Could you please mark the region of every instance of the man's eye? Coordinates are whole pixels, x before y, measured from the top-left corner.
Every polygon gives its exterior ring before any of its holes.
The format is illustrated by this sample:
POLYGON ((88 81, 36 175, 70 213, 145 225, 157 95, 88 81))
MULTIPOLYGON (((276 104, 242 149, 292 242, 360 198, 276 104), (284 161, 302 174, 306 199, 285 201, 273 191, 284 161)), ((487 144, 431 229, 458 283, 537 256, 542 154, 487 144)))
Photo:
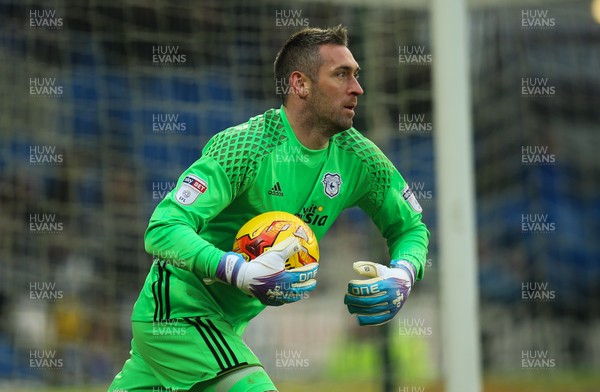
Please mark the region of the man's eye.
POLYGON ((359 79, 360 75, 358 74, 356 74, 354 75, 355 79, 359 79))

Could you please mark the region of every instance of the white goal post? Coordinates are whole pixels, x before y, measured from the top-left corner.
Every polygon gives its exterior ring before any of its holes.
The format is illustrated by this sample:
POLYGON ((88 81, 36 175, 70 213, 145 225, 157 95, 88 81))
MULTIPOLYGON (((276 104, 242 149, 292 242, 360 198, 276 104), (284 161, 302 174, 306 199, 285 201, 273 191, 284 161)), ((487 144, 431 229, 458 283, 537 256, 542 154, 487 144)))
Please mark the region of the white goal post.
POLYGON ((432 4, 433 82, 434 110, 434 144, 437 193, 440 279, 443 378, 448 392, 481 392, 480 330, 478 324, 478 296, 475 221, 475 202, 473 144, 469 74, 469 59, 468 12, 466 0, 433 0, 432 4))

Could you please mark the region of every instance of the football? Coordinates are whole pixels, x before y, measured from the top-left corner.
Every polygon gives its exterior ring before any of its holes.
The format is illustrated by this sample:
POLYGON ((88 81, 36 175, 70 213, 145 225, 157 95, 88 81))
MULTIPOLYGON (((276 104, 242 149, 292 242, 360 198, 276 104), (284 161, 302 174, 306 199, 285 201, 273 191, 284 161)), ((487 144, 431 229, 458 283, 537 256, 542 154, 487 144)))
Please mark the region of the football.
POLYGON ((300 239, 302 250, 288 259, 285 265, 285 269, 290 269, 297 268, 310 263, 319 261, 319 250, 317 240, 313 232, 308 225, 299 218, 290 213, 279 211, 271 211, 259 215, 253 218, 241 227, 237 234, 233 247, 233 251, 242 254, 246 261, 250 261, 269 249, 276 244, 289 237, 295 235, 300 239))

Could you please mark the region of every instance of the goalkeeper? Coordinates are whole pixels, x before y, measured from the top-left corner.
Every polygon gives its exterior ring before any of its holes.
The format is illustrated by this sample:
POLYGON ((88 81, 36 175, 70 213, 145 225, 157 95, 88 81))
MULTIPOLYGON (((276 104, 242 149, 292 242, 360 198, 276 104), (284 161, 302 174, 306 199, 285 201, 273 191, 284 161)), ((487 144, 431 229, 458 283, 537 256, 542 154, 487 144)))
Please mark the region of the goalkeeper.
POLYGON ((344 302, 361 325, 379 325, 391 320, 405 302, 415 281, 422 278, 429 234, 421 218, 421 207, 403 178, 382 152, 352 126, 358 98, 363 92, 358 80, 360 68, 347 46, 347 29, 342 26, 324 29, 306 28, 294 33, 279 51, 274 64, 275 78, 282 105, 251 118, 247 122, 216 134, 204 147, 200 158, 181 175, 176 186, 155 209, 145 234, 145 248, 155 258, 133 310, 131 354, 108 391, 146 391, 169 390, 253 392, 277 391, 258 360, 241 338, 247 323, 268 305, 280 305, 298 300, 315 287, 318 264, 310 264, 299 269, 284 271, 284 261, 300 249, 298 239, 290 238, 247 264, 241 255, 229 252, 238 229, 252 217, 268 211, 286 211, 297 215, 310 225, 318 239, 322 238, 343 209, 357 205, 368 214, 387 241, 391 261, 389 266, 367 262, 354 263, 355 271, 371 279, 350 281, 344 302))

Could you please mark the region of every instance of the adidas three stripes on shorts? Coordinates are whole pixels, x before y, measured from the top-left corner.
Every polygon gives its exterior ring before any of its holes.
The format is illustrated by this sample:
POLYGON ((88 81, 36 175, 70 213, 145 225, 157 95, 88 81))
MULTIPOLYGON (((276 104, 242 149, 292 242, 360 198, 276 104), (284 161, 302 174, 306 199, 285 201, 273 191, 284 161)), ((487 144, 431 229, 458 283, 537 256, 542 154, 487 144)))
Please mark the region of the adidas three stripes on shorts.
POLYGON ((261 366, 258 359, 250 349, 234 331, 229 323, 217 317, 191 317, 177 320, 166 320, 154 322, 132 322, 133 337, 130 357, 109 388, 109 392, 160 391, 185 391, 198 383, 210 380, 248 366, 261 366))

